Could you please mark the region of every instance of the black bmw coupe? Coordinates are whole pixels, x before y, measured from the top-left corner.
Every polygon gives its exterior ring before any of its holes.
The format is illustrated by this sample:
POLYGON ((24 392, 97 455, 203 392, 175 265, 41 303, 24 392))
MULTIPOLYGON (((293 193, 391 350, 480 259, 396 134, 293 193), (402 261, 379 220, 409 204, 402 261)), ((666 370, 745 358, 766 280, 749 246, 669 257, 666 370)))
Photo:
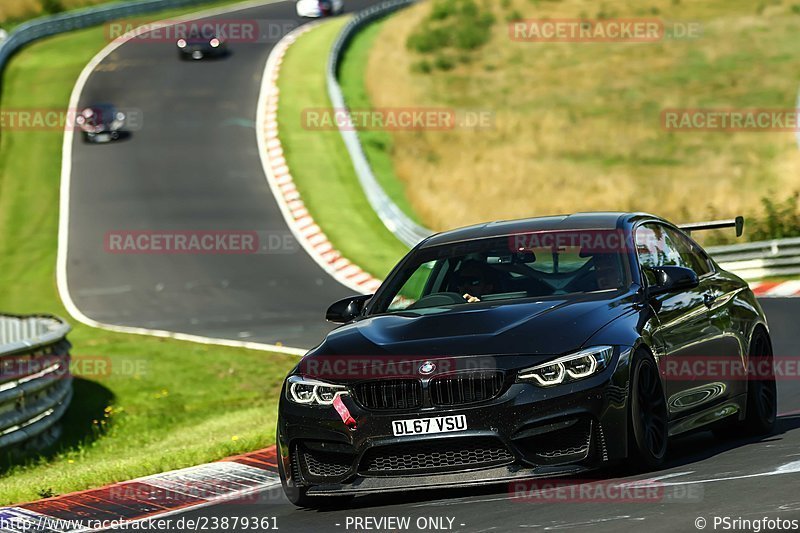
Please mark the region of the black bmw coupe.
POLYGON ((199 29, 193 29, 188 35, 182 38, 178 39, 176 43, 180 59, 190 59, 197 60, 209 57, 223 57, 227 55, 228 51, 226 43, 224 39, 213 32, 203 31, 199 29))
POLYGON ((294 504, 311 507, 336 502, 336 496, 502 482, 579 473, 625 459, 651 470, 663 464, 670 437, 699 429, 711 429, 720 434, 768 434, 775 425, 777 399, 768 326, 762 309, 745 281, 721 268, 691 237, 691 232, 734 225, 741 234, 742 220, 678 226, 651 215, 636 213, 581 213, 570 215, 488 223, 436 234, 421 242, 397 265, 374 295, 359 295, 332 304, 326 319, 343 323, 302 359, 286 379, 281 395, 277 433, 280 474, 286 494, 294 504))
POLYGON ((84 141, 88 143, 105 143, 114 141, 121 138, 124 133, 126 122, 126 115, 111 104, 96 104, 85 108, 76 116, 75 121, 77 126, 82 132, 84 141))

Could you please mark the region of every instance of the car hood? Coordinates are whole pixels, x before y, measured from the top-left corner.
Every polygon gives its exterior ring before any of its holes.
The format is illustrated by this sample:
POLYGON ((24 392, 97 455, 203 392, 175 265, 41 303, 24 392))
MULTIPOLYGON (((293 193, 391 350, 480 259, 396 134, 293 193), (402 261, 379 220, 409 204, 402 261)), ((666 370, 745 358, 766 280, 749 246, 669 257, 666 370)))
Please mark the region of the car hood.
POLYGON ((410 314, 390 314, 368 317, 336 329, 309 355, 406 356, 511 355, 515 354, 548 355, 565 353, 579 348, 596 332, 611 321, 633 311, 636 299, 633 293, 620 294, 591 294, 568 298, 493 304, 485 303, 459 305, 435 314, 418 315, 410 314))

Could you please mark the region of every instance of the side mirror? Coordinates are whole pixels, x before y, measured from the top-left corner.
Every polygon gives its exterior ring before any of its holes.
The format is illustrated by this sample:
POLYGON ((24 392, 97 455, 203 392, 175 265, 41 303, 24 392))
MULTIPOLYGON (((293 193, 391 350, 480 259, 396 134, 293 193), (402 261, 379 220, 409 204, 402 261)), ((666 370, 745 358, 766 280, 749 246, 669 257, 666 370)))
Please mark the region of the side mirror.
POLYGON ((326 320, 335 323, 347 323, 360 315, 364 308, 365 304, 373 295, 363 295, 353 296, 334 302, 328 309, 326 313, 326 320))
POLYGON ((677 266, 660 266, 658 267, 650 267, 648 270, 654 274, 655 279, 655 283, 651 283, 648 289, 649 296, 691 289, 699 286, 699 281, 695 272, 689 268, 677 266))

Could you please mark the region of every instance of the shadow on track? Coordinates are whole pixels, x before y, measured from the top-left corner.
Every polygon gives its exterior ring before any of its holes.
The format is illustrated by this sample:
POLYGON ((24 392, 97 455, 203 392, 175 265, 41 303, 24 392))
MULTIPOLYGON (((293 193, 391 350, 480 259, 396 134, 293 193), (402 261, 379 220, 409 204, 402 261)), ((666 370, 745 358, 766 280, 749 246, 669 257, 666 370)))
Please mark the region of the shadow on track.
MULTIPOLYGON (((671 439, 667 461, 659 471, 642 472, 633 471, 622 463, 576 477, 572 476, 560 477, 565 486, 583 484, 589 482, 622 482, 632 480, 629 478, 646 479, 658 476, 660 471, 674 468, 678 468, 702 462, 710 458, 747 445, 780 441, 782 435, 800 428, 800 415, 779 418, 776 432, 767 436, 736 439, 724 439, 716 437, 709 431, 703 431, 671 439)), ((319 513, 337 512, 375 507, 395 507, 441 500, 454 500, 481 497, 501 497, 505 495, 512 499, 512 485, 508 481, 495 484, 458 488, 423 490, 377 495, 359 496, 352 500, 317 509, 298 509, 298 512, 319 513)))

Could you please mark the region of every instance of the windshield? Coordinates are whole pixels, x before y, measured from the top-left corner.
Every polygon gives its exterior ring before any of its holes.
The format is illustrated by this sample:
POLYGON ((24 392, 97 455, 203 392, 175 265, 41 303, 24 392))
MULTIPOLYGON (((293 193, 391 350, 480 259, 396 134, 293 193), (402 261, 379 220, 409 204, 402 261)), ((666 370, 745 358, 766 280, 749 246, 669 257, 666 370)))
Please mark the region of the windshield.
POLYGON ((623 289, 629 285, 624 237, 618 230, 583 230, 581 231, 539 232, 489 238, 438 246, 420 250, 388 281, 388 291, 381 294, 373 313, 409 311, 424 313, 451 306, 539 297, 570 295, 623 289))

